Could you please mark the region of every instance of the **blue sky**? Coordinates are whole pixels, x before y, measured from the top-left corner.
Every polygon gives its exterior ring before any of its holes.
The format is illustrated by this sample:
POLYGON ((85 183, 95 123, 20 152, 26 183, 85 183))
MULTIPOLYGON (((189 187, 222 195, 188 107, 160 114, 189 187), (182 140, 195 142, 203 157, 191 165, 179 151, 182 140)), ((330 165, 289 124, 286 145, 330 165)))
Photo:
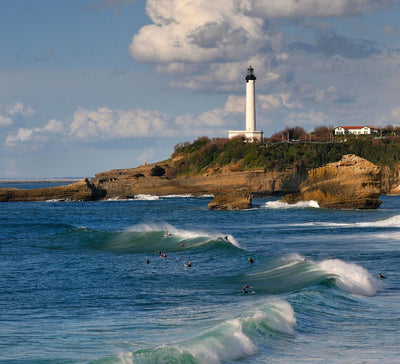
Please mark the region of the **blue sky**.
POLYGON ((245 121, 245 70, 251 62, 257 77, 256 86, 257 128, 267 136, 288 126, 303 126, 308 132, 321 125, 329 126, 367 124, 377 127, 400 124, 400 1, 390 0, 268 0, 226 0, 218 2, 210 0, 0 0, 0 178, 25 178, 87 176, 110 169, 134 167, 144 162, 150 163, 168 158, 176 143, 195 140, 199 136, 226 137, 228 129, 243 129, 245 121))

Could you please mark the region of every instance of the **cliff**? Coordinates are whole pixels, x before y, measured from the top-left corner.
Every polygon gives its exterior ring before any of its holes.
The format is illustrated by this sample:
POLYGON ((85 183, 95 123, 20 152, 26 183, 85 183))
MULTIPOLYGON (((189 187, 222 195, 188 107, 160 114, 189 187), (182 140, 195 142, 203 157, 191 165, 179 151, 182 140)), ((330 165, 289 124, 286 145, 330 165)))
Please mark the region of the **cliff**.
POLYGON ((335 163, 330 163, 322 167, 310 170, 308 174, 307 180, 300 184, 300 192, 295 195, 288 195, 283 198, 284 202, 294 203, 300 200, 306 201, 311 200, 317 201, 320 207, 329 208, 358 209, 371 209, 378 208, 382 202, 378 199, 381 193, 381 172, 379 167, 364 159, 354 155, 344 155, 340 161, 335 163))
POLYGON ((67 201, 88 201, 101 199, 106 196, 106 191, 96 188, 87 178, 69 185, 45 188, 33 189, 22 189, 8 188, 0 189, 0 202, 4 202, 33 201, 44 201, 48 200, 67 201))
MULTIPOLYGON (((214 194, 236 190, 241 190, 252 194, 263 195, 278 193, 284 193, 297 192, 299 184, 306 178, 306 171, 293 170, 282 172, 265 172, 262 170, 233 172, 228 169, 214 170, 210 170, 206 173, 192 176, 185 176, 172 178, 165 176, 152 176, 151 171, 154 165, 130 169, 116 170, 97 174, 91 181, 97 188, 107 190, 107 198, 130 198, 139 194, 161 195, 180 194, 190 194, 195 195, 214 194)), ((160 166, 168 170, 168 166, 160 164, 160 166)))

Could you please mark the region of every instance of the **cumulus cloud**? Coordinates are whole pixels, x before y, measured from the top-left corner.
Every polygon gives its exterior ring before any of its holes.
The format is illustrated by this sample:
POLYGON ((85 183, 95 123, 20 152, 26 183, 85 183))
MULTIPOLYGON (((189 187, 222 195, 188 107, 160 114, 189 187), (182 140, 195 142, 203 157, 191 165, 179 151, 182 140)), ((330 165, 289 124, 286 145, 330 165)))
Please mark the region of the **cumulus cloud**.
POLYGON ((291 108, 301 108, 302 106, 300 102, 296 101, 292 101, 292 95, 289 93, 280 93, 276 94, 264 95, 259 95, 258 98, 259 103, 261 108, 264 109, 270 109, 291 108))
POLYGON ((32 129, 24 128, 19 128, 17 132, 13 134, 8 135, 5 141, 5 146, 8 147, 13 148, 23 143, 29 142, 35 144, 33 149, 40 149, 43 143, 57 135, 63 134, 64 130, 62 122, 52 119, 45 126, 41 128, 37 127, 32 129))
POLYGON ((20 115, 23 116, 30 116, 35 114, 35 111, 30 107, 25 106, 22 102, 16 102, 13 104, 5 107, 5 113, 10 116, 12 117, 20 115))
POLYGON ((170 118, 167 114, 156 111, 145 110, 141 109, 131 110, 113 110, 107 107, 103 107, 96 110, 89 110, 80 108, 74 112, 73 120, 69 128, 69 133, 71 137, 83 140, 101 140, 121 138, 143 137, 156 136, 162 136, 168 133, 168 122, 170 118))
POLYGON ((13 122, 13 120, 11 118, 0 114, 0 127, 5 126, 11 125, 13 122))
MULTIPOLYGON (((129 48, 133 58, 142 62, 182 62, 245 61, 256 54, 270 51, 279 43, 281 35, 268 29, 268 23, 269 19, 308 17, 328 17, 357 15, 367 12, 390 7, 399 2, 398 0, 383 0, 378 2, 374 0, 309 0, 305 1, 293 0, 228 0, 224 1, 206 0, 191 1, 179 0, 147 0, 146 11, 153 23, 145 26, 140 29, 139 33, 134 35, 129 48)), ((349 42, 337 36, 331 36, 320 39, 318 46, 328 53, 332 53, 339 43, 344 42, 347 47, 344 51, 351 56, 376 51, 370 42, 354 41, 349 42), (322 48, 323 42, 328 42, 327 47, 322 48)))
POLYGON ((182 0, 147 0, 146 9, 148 15, 154 24, 147 25, 140 29, 139 33, 134 35, 130 48, 130 52, 133 58, 142 62, 186 62, 229 61, 243 59, 254 53, 254 49, 259 49, 266 46, 270 39, 269 35, 263 29, 263 20, 247 16, 241 11, 237 1, 230 0, 226 1, 202 0, 189 2, 182 0))
POLYGON ((19 129, 15 135, 11 135, 7 136, 5 143, 5 145, 11 147, 16 146, 17 143, 26 141, 31 140, 33 130, 24 128, 19 128, 19 129))
POLYGON ((13 124, 14 123, 14 119, 20 116, 25 117, 27 117, 35 114, 35 112, 32 108, 24 106, 22 102, 17 102, 13 104, 5 107, 4 107, 2 112, 2 108, 0 106, 0 127, 8 126, 13 124))

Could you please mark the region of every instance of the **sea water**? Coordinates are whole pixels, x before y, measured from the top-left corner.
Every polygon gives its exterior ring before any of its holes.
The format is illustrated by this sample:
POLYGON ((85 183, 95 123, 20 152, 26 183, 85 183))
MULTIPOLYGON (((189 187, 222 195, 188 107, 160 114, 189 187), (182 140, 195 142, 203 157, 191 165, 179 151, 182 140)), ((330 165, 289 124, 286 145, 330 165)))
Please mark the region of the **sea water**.
POLYGON ((207 205, 211 198, 186 196, 161 197, 145 196, 125 201, 4 203, 0 205, 0 363, 196 363, 397 363, 400 359, 400 197, 383 195, 380 209, 367 211, 333 210, 321 209, 314 201, 291 206, 281 203, 275 198, 256 198, 252 209, 241 211, 208 211, 207 205), (388 278, 379 279, 378 272, 388 278))

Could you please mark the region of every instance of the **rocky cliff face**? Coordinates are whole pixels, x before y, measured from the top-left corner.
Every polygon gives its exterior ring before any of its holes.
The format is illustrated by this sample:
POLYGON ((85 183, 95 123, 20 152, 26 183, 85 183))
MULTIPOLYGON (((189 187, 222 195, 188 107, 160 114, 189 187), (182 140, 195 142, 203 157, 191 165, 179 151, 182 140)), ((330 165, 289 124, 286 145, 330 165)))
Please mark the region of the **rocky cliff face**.
POLYGON ((106 193, 105 191, 97 188, 93 185, 86 178, 76 183, 63 186, 45 188, 35 189, 18 189, 10 188, 0 189, 0 202, 4 202, 33 201, 44 201, 48 200, 67 201, 86 201, 97 200, 105 197, 106 193))
POLYGON ((107 198, 128 198, 140 194, 160 195, 181 194, 191 194, 195 195, 210 194, 215 194, 235 190, 242 190, 252 194, 267 194, 296 192, 300 183, 306 178, 306 173, 294 170, 285 172, 243 171, 236 172, 226 171, 211 172, 206 174, 187 177, 168 178, 164 176, 158 177, 151 176, 150 172, 151 166, 144 166, 126 170, 116 170, 97 174, 91 181, 96 187, 107 190, 107 198))
POLYGON ((284 201, 291 203, 301 200, 307 201, 314 200, 318 202, 321 207, 328 208, 361 209, 371 209, 378 208, 381 203, 379 199, 381 192, 381 171, 376 165, 362 158, 352 155, 344 155, 340 161, 315 169, 309 171, 307 180, 300 185, 300 192, 296 195, 291 195, 285 196, 284 201))

